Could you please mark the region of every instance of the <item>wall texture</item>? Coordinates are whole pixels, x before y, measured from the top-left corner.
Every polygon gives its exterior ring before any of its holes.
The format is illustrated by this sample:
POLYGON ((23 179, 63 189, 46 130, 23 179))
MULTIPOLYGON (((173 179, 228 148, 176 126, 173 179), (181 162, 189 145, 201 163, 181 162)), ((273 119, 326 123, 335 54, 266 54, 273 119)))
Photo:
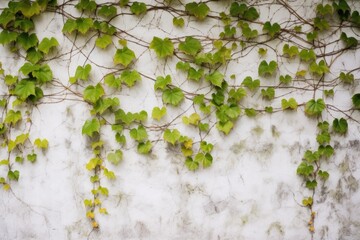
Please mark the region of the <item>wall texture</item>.
MULTIPOLYGON (((30 17, 36 27, 29 32, 36 33, 38 40, 54 37, 59 43, 36 64, 49 64, 53 80, 41 85, 45 96, 33 104, 27 97, 16 107, 16 99, 20 98, 4 80, 6 75, 18 76, 18 80, 34 77, 19 70, 29 59, 29 49, 25 50, 20 43, 3 44, 0 48, 0 60, 5 73, 1 78, 1 96, 7 104, 1 108, 1 120, 5 123, 9 110, 22 111, 22 122, 8 125, 9 129, 2 137, 1 159, 5 159, 0 170, 4 188, 10 184, 9 190, 0 190, 0 239, 247 239, 346 239, 351 240, 360 239, 360 193, 359 189, 360 167, 360 114, 351 98, 360 91, 360 46, 347 46, 348 42, 339 39, 342 32, 359 40, 359 28, 350 17, 342 22, 337 14, 336 3, 345 8, 344 1, 247 1, 247 10, 252 6, 260 13, 257 19, 247 19, 243 15, 231 16, 232 1, 208 1, 209 12, 203 21, 195 17, 184 6, 191 1, 144 1, 148 11, 137 16, 131 13, 132 0, 121 8, 118 1, 97 1, 96 11, 80 11, 82 6, 90 6, 88 1, 58 1, 56 7, 50 6, 42 12, 30 17), (314 175, 318 177, 320 167, 331 175, 327 181, 318 180, 314 190, 306 186, 306 180, 297 173, 298 165, 303 161, 306 150, 316 151, 321 144, 316 140, 319 133, 318 122, 328 121, 331 139, 323 141, 334 149, 334 154, 315 163, 314 175), (213 144, 211 167, 189 171, 179 139, 175 145, 163 140, 166 129, 177 129, 182 135, 192 139, 193 159, 200 150, 200 141, 213 144), (231 90, 244 89, 247 95, 236 104, 242 112, 231 121, 234 126, 228 134, 218 130, 220 107, 214 104, 214 94, 223 91, 227 100, 231 90), (85 34, 76 29, 71 33, 64 32, 64 24, 70 19, 76 19, 87 17, 107 22, 116 28, 109 45, 104 49, 96 47, 96 39, 104 35, 94 28, 85 34), (231 53, 220 55, 223 61, 215 64, 200 63, 192 56, 179 49, 179 45, 189 36, 198 39, 202 46, 201 53, 214 53, 224 48, 231 53), (120 105, 102 114, 92 114, 93 104, 84 99, 84 89, 99 84, 104 90, 103 98, 119 98, 120 105), (118 109, 134 113, 144 110, 149 114, 145 121, 123 124, 126 144, 119 144, 111 128, 118 109), (324 59, 330 72, 311 72, 310 63, 301 61, 298 53, 292 58, 282 50, 285 44, 303 49, 315 49, 315 64, 324 59), (161 90, 153 90, 157 77, 170 75, 172 79, 171 89, 179 87, 186 97, 176 106, 166 103, 161 90), (111 72, 116 78, 129 69, 138 71, 141 79, 131 87, 125 82, 118 89, 107 86, 105 78, 111 72), (155 36, 162 39, 169 38, 175 46, 174 54, 165 58, 159 57, 150 45, 155 36), (153 149, 147 154, 136 153, 139 143, 129 132, 144 125, 153 149), (128 65, 114 62, 116 50, 125 48, 123 39, 136 56, 128 65), (204 71, 199 81, 188 80, 188 74, 175 66, 179 61, 188 62, 193 67, 204 71), (309 116, 306 104, 311 99, 323 99, 326 105, 322 113, 309 116), (77 67, 91 64, 91 70, 87 81, 71 82, 77 67), (93 138, 84 134, 84 122, 100 118, 101 130, 95 131, 93 138), (183 118, 197 112, 201 123, 209 123, 209 129, 202 132, 197 124, 185 124, 183 118), (345 118, 349 126, 345 134, 338 134, 332 129, 333 119, 345 118), (273 74, 260 74, 259 67, 264 60, 268 63, 273 60, 278 64, 273 74), (29 133, 29 139, 9 151, 10 140, 23 133, 29 133), (159 122, 151 117, 153 108, 164 106, 168 109, 166 114, 159 122), (116 7, 117 15, 107 18, 98 13, 103 5, 116 7), (259 88, 251 92, 243 81, 248 76, 261 81, 259 88), (211 112, 206 113, 192 100, 202 93, 211 112), (273 37, 263 27, 266 21, 279 24, 281 28, 273 37), (116 165, 110 163, 107 155, 122 150, 122 161, 116 165), (319 2, 332 8, 330 16, 322 16, 316 7, 319 2), (294 110, 285 109, 281 100, 294 98, 298 105, 294 110), (323 30, 316 26, 314 18, 329 21, 329 29, 323 30), (37 138, 48 140, 48 149, 33 147, 37 138), (341 82, 340 72, 353 74, 353 80, 348 84, 341 82), (220 86, 213 82, 209 76, 216 71, 222 74, 220 86), (246 37, 245 23, 258 32, 257 37, 246 37), (92 144, 100 139, 104 143, 99 154, 93 152, 92 144), (17 169, 20 173, 19 181, 9 179, 8 172, 17 169), (103 162, 92 168, 88 164, 95 156, 100 156, 103 162), (173 26, 173 17, 184 18, 184 27, 173 26), (260 90, 275 89, 275 95, 269 100, 260 90), (293 78, 287 86, 278 79, 287 74, 293 78), (100 185, 108 190, 108 194, 92 193, 100 185), (28 154, 38 154, 35 163, 26 160, 28 154), (115 180, 104 175, 104 168, 117 176, 115 180), (315 32, 320 35, 311 42, 306 34, 315 32), (313 203, 305 207, 303 199, 312 197, 313 203), (15 162, 15 157, 24 154, 24 163, 15 162), (100 180, 93 183, 88 179, 97 175, 100 180), (330 97, 324 92, 332 89, 335 93, 330 97), (273 113, 265 112, 268 106, 273 106, 273 113), (230 20, 218 16, 224 11, 230 20), (299 31, 294 31, 294 26, 303 26, 299 31), (96 199, 102 202, 100 206, 93 203, 96 199), (93 201, 90 206, 83 203, 87 200, 93 201), (99 213, 106 208, 107 214, 99 213), (230 33, 232 26, 236 32, 230 33)), ((347 1, 352 13, 360 8, 359 1, 347 1)), ((2 23, 2 31, 21 31, 10 24, 10 28, 2 23)), ((0 5, 3 15, 8 1, 1 1, 0 5)), ((26 10, 19 10, 19 16, 26 10)))

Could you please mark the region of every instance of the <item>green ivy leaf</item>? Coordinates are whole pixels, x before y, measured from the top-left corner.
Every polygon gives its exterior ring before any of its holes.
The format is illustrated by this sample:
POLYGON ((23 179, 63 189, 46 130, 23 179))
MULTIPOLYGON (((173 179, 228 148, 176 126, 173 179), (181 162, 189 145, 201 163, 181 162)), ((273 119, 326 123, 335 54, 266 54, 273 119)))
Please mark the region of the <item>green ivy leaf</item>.
POLYGON ((228 121, 224 123, 220 122, 217 122, 216 126, 218 130, 222 132, 226 135, 228 135, 232 129, 234 125, 232 121, 228 121))
POLYGON ((194 161, 202 165, 203 165, 204 168, 210 167, 212 164, 213 159, 211 155, 209 153, 203 154, 205 153, 199 153, 195 155, 194 161))
POLYGON ((231 26, 230 23, 229 25, 225 25, 224 30, 224 31, 219 34, 220 37, 224 39, 229 38, 234 38, 234 37, 236 33, 236 28, 231 26))
POLYGON ((326 171, 319 170, 318 174, 320 178, 324 181, 326 181, 329 177, 329 173, 326 171))
POLYGON ((292 81, 292 77, 291 76, 287 74, 288 75, 283 76, 282 74, 279 78, 280 82, 284 84, 288 84, 292 81))
POLYGON ((45 65, 39 66, 39 68, 33 71, 32 70, 32 75, 41 83, 45 83, 51 81, 53 78, 52 70, 50 68, 46 63, 45 65))
POLYGON ((130 130, 130 134, 131 138, 132 138, 136 141, 141 142, 145 141, 148 137, 147 131, 146 130, 143 126, 139 126, 136 130, 136 128, 134 128, 130 130))
POLYGON ((179 140, 181 136, 180 132, 176 129, 173 130, 167 129, 164 132, 163 137, 165 141, 172 144, 173 145, 175 145, 179 140))
POLYGON ((123 159, 123 153, 120 149, 113 152, 109 153, 107 156, 108 161, 114 165, 118 165, 123 159))
POLYGON ((199 3, 193 2, 185 5, 185 10, 191 15, 195 16, 198 20, 202 20, 206 18, 210 10, 210 8, 204 3, 199 3))
POLYGON ((265 108, 265 112, 269 113, 273 113, 273 107, 269 106, 268 106, 266 107, 265 108))
POLYGON ((359 27, 360 25, 360 15, 358 11, 353 11, 352 15, 351 16, 351 21, 356 25, 359 27))
POLYGON ((350 73, 346 73, 346 74, 343 72, 341 72, 339 77, 341 81, 347 84, 352 84, 354 81, 354 75, 350 73))
POLYGON ((258 54, 263 57, 267 54, 267 49, 263 48, 259 48, 258 50, 258 54))
POLYGON ((92 114, 96 114, 97 113, 101 115, 107 110, 119 106, 120 102, 118 98, 114 97, 115 98, 107 98, 103 99, 101 98, 96 102, 92 111, 91 112, 92 114))
POLYGON ((178 47, 180 51, 184 52, 184 53, 189 55, 194 56, 199 52, 201 51, 202 47, 200 41, 190 36, 191 37, 186 37, 184 42, 181 42, 178 47))
POLYGON ((308 180, 307 182, 306 180, 306 187, 311 190, 315 189, 317 186, 317 181, 315 180, 311 180, 313 181, 308 180))
POLYGON ((325 131, 320 133, 319 133, 316 138, 317 142, 321 145, 326 144, 324 143, 329 143, 331 139, 331 137, 329 133, 330 132, 325 131))
POLYGON ((8 179, 11 180, 18 181, 20 176, 20 172, 17 170, 13 171, 9 170, 8 173, 8 179))
POLYGON ((255 28, 254 30, 250 28, 248 23, 241 23, 240 25, 242 32, 243 36, 247 39, 249 40, 257 37, 258 36, 258 32, 255 28))
POLYGON ((39 148, 46 149, 48 148, 48 140, 46 139, 42 139, 42 140, 38 138, 36 140, 35 138, 34 145, 39 148))
POLYGON ((87 81, 88 79, 92 68, 90 64, 86 64, 84 67, 80 66, 78 66, 76 70, 74 80, 70 82, 73 83, 74 83, 78 80, 80 80, 87 81))
POLYGON ((119 3, 120 7, 125 7, 129 2, 129 0, 120 0, 119 3))
POLYGON ((78 31, 79 32, 84 35, 92 28, 94 23, 92 18, 79 18, 75 20, 76 24, 76 28, 78 31))
POLYGON ((16 82, 17 84, 18 78, 17 76, 7 75, 4 77, 5 84, 8 86, 11 86, 15 84, 16 82))
POLYGON ((297 170, 297 174, 306 177, 310 176, 313 172, 314 171, 314 167, 311 165, 309 165, 304 162, 303 162, 298 166, 297 170))
POLYGON ((340 37, 340 38, 345 44, 346 48, 356 48, 356 47, 358 44, 358 40, 356 38, 352 37, 347 37, 347 34, 344 32, 343 31, 340 37))
POLYGON ((87 119, 82 128, 82 134, 88 135, 89 137, 93 137, 94 132, 95 133, 99 133, 100 129, 100 123, 98 119, 96 118, 92 118, 94 119, 88 120, 87 119))
POLYGON ((210 153, 213 149, 214 146, 212 145, 214 144, 208 143, 205 141, 201 141, 200 144, 200 148, 203 152, 208 153, 210 153))
POLYGON ((44 56, 43 55, 40 51, 38 51, 33 47, 31 48, 27 51, 26 60, 27 60, 33 64, 35 64, 39 62, 39 61, 43 59, 44 56))
POLYGON ((19 35, 17 32, 7 31, 9 30, 3 30, 0 34, 0 44, 5 45, 16 41, 19 35))
POLYGON ((313 201, 312 197, 307 197, 309 198, 305 198, 302 200, 302 204, 306 207, 310 207, 313 203, 313 201))
POLYGON ((146 13, 147 9, 146 4, 142 2, 135 2, 131 5, 130 10, 131 12, 137 16, 141 15, 142 14, 146 13))
POLYGON ((150 49, 153 49, 158 57, 160 58, 164 58, 170 56, 172 56, 174 51, 174 47, 173 44, 169 38, 165 38, 163 39, 156 37, 154 37, 150 44, 150 49))
POLYGON ((230 7, 230 15, 233 17, 243 16, 243 15, 246 11, 248 9, 247 5, 243 3, 241 4, 240 4, 237 2, 232 2, 232 3, 230 7))
POLYGON ((77 29, 77 25, 75 20, 69 18, 65 23, 62 30, 63 33, 67 33, 70 34, 77 29))
POLYGON ((328 145, 326 146, 320 145, 317 152, 322 156, 326 157, 327 158, 331 157, 334 153, 334 150, 332 146, 328 145))
POLYGON ((264 99, 270 100, 274 99, 275 95, 275 89, 272 87, 270 87, 266 89, 262 89, 261 92, 262 95, 264 99))
POLYGON ((33 19, 16 19, 14 22, 14 27, 22 31, 27 32, 28 32, 34 29, 35 27, 35 25, 33 21, 31 20, 33 19))
POLYGON ((99 82, 96 86, 93 86, 91 85, 85 88, 83 95, 84 100, 89 102, 93 104, 97 102, 105 93, 103 88, 99 82))
POLYGON ((195 68, 191 67, 188 70, 188 72, 187 79, 195 81, 197 81, 197 82, 203 77, 204 73, 204 69, 201 68, 197 70, 195 68))
POLYGON ((166 104, 170 104, 174 106, 176 106, 180 104, 183 100, 184 98, 184 94, 180 88, 176 87, 172 89, 169 88, 165 90, 164 91, 162 97, 163 102, 166 104))
POLYGON ((100 47, 98 48, 104 49, 108 47, 112 42, 112 37, 109 35, 105 34, 97 38, 95 43, 97 47, 100 47))
POLYGON ((343 118, 339 119, 335 118, 333 121, 333 128, 334 132, 341 134, 343 134, 347 133, 348 128, 348 124, 346 120, 343 118))
POLYGON ((301 60, 306 62, 315 61, 316 59, 316 55, 313 49, 309 50, 304 49, 300 51, 299 55, 301 60))
POLYGON ((275 35, 279 34, 281 30, 281 28, 279 24, 277 23, 271 24, 268 20, 263 26, 263 31, 268 33, 269 34, 271 38, 275 37, 275 35))
POLYGON ((140 142, 137 147, 137 151, 141 154, 146 154, 150 153, 152 149, 152 145, 151 141, 147 140, 149 141, 144 142, 140 142))
POLYGON ((210 82, 212 83, 212 85, 216 86, 221 88, 222 86, 222 84, 224 80, 224 75, 218 71, 217 70, 215 71, 210 74, 205 76, 205 79, 210 82))
POLYGON ((329 69, 324 60, 322 60, 317 64, 316 62, 312 62, 310 65, 310 72, 314 74, 321 75, 322 75, 329 72, 329 69))
POLYGON ((320 159, 320 155, 323 154, 319 151, 317 151, 313 152, 309 150, 308 149, 305 153, 303 158, 309 163, 312 163, 318 161, 320 159))
POLYGON ((35 90, 35 83, 32 81, 25 80, 21 80, 16 86, 14 90, 14 94, 21 100, 24 101, 30 96, 34 96, 36 95, 35 90))
POLYGON ((237 104, 240 101, 246 96, 247 96, 247 93, 245 89, 243 88, 238 88, 236 89, 232 89, 229 91, 228 98, 228 102, 231 103, 237 104))
POLYGON ((17 39, 17 44, 18 44, 26 51, 32 47, 33 47, 37 46, 38 42, 38 39, 35 33, 29 34, 24 32, 19 35, 17 39))
POLYGON ((347 20, 349 18, 351 11, 351 9, 347 3, 346 0, 339 0, 338 4, 334 2, 333 4, 333 8, 335 9, 339 16, 342 21, 345 20, 347 20))
POLYGON ((326 19, 318 17, 314 18, 314 27, 316 30, 323 31, 328 30, 330 27, 328 21, 326 19))
POLYGON ((201 119, 200 115, 196 113, 191 114, 188 118, 187 116, 183 116, 182 120, 184 124, 188 125, 190 124, 196 126, 198 125, 201 119))
POLYGON ((167 86, 171 84, 172 80, 170 75, 168 75, 165 77, 159 76, 157 77, 154 85, 154 89, 156 90, 161 89, 159 90, 164 90, 167 86))
POLYGON ((298 106, 298 105, 297 101, 293 98, 288 99, 290 100, 282 99, 281 104, 283 110, 289 109, 294 110, 296 110, 298 106))
POLYGON ((20 111, 16 111, 15 113, 15 111, 11 109, 11 111, 10 109, 6 115, 4 122, 4 123, 9 124, 10 124, 14 125, 22 119, 22 115, 20 111))
POLYGON ((97 5, 95 1, 93 0, 80 0, 75 6, 79 11, 83 11, 94 12, 97 7, 97 5))
POLYGON ((258 79, 253 80, 250 76, 248 76, 243 80, 242 85, 246 87, 251 91, 254 91, 260 87, 260 80, 258 79))
POLYGON ((121 87, 122 81, 121 83, 121 78, 115 78, 114 74, 109 74, 105 76, 104 79, 105 84, 106 84, 110 87, 117 89, 120 89, 121 87))
POLYGON ((307 40, 310 42, 313 42, 318 36, 318 32, 314 30, 315 31, 307 33, 306 38, 307 36, 307 40))
POLYGON ((166 107, 162 107, 161 109, 158 107, 154 107, 152 111, 152 118, 158 121, 162 119, 160 118, 163 118, 167 112, 167 111, 166 107))
POLYGON ((287 44, 286 43, 283 47, 283 54, 289 56, 291 58, 292 58, 298 55, 299 53, 298 47, 296 46, 291 46, 291 47, 287 44))
POLYGON ((324 122, 319 122, 317 126, 320 130, 321 131, 329 131, 329 128, 330 124, 326 121, 322 121, 324 122))
POLYGON ((117 50, 115 55, 114 58, 114 63, 117 64, 121 64, 125 67, 126 67, 136 58, 135 54, 132 50, 125 46, 124 48, 120 49, 117 50))
POLYGON ((27 160, 31 162, 32 163, 36 162, 37 158, 37 156, 34 152, 33 154, 28 154, 27 156, 27 160))
POLYGON ((329 4, 324 5, 322 4, 318 4, 316 8, 317 15, 324 17, 325 16, 329 15, 329 16, 333 15, 333 9, 331 5, 329 4))
POLYGON ((257 115, 257 111, 255 109, 251 108, 246 108, 245 111, 246 116, 251 117, 255 117, 257 115))
POLYGON ((305 113, 310 116, 319 116, 325 108, 326 107, 325 102, 321 99, 317 99, 316 102, 313 98, 312 100, 308 101, 305 106, 305 113))
POLYGON ((40 14, 41 10, 41 7, 38 2, 29 3, 31 2, 29 1, 23 1, 19 3, 20 5, 19 9, 23 15, 27 18, 30 18, 36 15, 40 14))
POLYGON ((105 18, 109 18, 108 19, 115 17, 117 15, 117 11, 116 7, 112 6, 103 5, 99 10, 98 13, 99 15, 105 18))
POLYGON ((57 40, 55 39, 57 38, 52 37, 51 39, 47 38, 44 38, 40 43, 38 46, 38 49, 42 52, 46 54, 48 54, 51 48, 53 48, 59 46, 59 44, 57 40))
POLYGON ((272 61, 268 64, 264 59, 260 64, 258 70, 258 72, 259 76, 272 75, 276 72, 277 67, 277 63, 274 61, 272 61))
POLYGON ((180 18, 174 17, 173 20, 173 25, 176 27, 183 28, 185 23, 183 18, 179 17, 180 18))
POLYGON ((352 99, 352 103, 353 103, 355 109, 360 109, 360 93, 356 93, 358 94, 353 95, 352 99))
POLYGON ((126 125, 130 125, 135 119, 134 114, 133 114, 130 112, 126 113, 121 109, 120 109, 115 112, 115 120, 116 122, 120 122, 120 123, 122 122, 126 124, 126 125))
POLYGON ((16 19, 15 14, 15 13, 10 10, 11 9, 6 8, 1 12, 0 17, 0 24, 3 28, 7 28, 7 26, 8 24, 16 19))
POLYGON ((249 7, 251 8, 248 8, 245 12, 243 16, 244 19, 250 21, 254 21, 259 18, 259 14, 257 10, 253 7, 249 7))
POLYGON ((140 74, 135 70, 127 70, 123 71, 120 77, 121 81, 122 82, 123 82, 129 87, 130 87, 134 86, 136 82, 140 81, 142 79, 140 74))
POLYGON ((185 161, 185 166, 191 171, 196 171, 199 167, 199 163, 195 161, 192 161, 194 160, 190 157, 187 157, 185 161))

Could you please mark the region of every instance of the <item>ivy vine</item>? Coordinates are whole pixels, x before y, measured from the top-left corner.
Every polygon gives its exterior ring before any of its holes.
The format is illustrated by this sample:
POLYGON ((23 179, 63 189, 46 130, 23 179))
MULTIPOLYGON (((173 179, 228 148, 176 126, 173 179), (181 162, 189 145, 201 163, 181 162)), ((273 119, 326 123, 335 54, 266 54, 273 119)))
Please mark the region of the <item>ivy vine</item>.
POLYGON ((309 149, 303 149, 303 156, 294 172, 304 180, 304 188, 309 190, 299 202, 310 211, 309 230, 312 237, 315 231, 315 208, 317 187, 332 176, 326 169, 335 151, 331 137, 346 135, 350 124, 359 124, 360 94, 356 92, 360 74, 360 67, 340 68, 337 60, 350 52, 358 54, 360 48, 358 43, 360 23, 359 4, 351 0, 321 1, 303 17, 288 1, 279 0, 275 2, 239 1, 221 2, 212 0, 203 2, 181 1, 172 0, 143 2, 124 0, 110 2, 89 0, 69 0, 65 1, 47 0, 10 0, 0 15, 0 42, 11 54, 20 58, 22 63, 21 68, 5 71, 1 64, 2 93, 0 104, 2 115, 0 126, 1 146, 8 152, 0 164, 7 168, 7 176, 0 176, 0 182, 5 190, 9 190, 14 181, 19 181, 20 175, 16 165, 37 162, 37 151, 47 149, 50 144, 47 139, 38 138, 31 130, 33 109, 51 99, 62 101, 78 101, 87 106, 88 116, 80 131, 89 141, 88 147, 94 154, 86 163, 92 189, 85 201, 86 215, 94 229, 101 227, 96 214, 108 214, 104 201, 109 194, 105 179, 112 182, 118 175, 113 169, 127 158, 123 151, 132 145, 140 155, 148 155, 155 151, 158 142, 162 141, 168 144, 172 150, 182 155, 184 164, 190 172, 211 167, 214 161, 213 151, 216 147, 211 138, 215 131, 224 138, 235 130, 241 118, 283 112, 304 112, 310 123, 318 125, 314 135, 317 145, 309 149), (135 110, 130 106, 123 106, 124 92, 131 94, 142 82, 151 83, 155 97, 162 103, 149 109, 135 110), (166 19, 171 19, 175 34, 165 31, 153 36, 147 33, 135 34, 120 22, 125 19, 141 24, 153 27, 147 15, 166 14, 166 19), (40 39, 37 27, 41 15, 50 13, 63 18, 62 33, 66 39, 63 43, 52 35, 40 39), (65 81, 52 73, 51 62, 66 55, 71 64, 76 64, 65 81), (348 89, 352 97, 347 106, 339 106, 335 99, 338 89, 348 89), (290 16, 286 21, 262 13, 264 6, 271 8, 275 6, 290 16), (165 67, 154 70, 152 75, 147 73, 140 62, 145 56, 165 67), (116 149, 107 143, 109 136, 101 133, 110 127, 117 145, 116 149), (246 66, 233 66, 246 57, 255 53, 255 59, 246 66), (96 51, 109 65, 100 65, 93 58, 96 51), (207 24, 212 26, 207 34, 192 34, 201 31, 207 24), (84 57, 84 62, 77 62, 72 58, 78 54, 84 57), (239 73, 249 69, 253 70, 251 75, 239 73), (71 50, 67 52, 65 44, 71 44, 71 50), (51 93, 51 89, 61 89, 56 93, 51 93), (290 66, 296 71, 289 71, 286 66, 290 66))

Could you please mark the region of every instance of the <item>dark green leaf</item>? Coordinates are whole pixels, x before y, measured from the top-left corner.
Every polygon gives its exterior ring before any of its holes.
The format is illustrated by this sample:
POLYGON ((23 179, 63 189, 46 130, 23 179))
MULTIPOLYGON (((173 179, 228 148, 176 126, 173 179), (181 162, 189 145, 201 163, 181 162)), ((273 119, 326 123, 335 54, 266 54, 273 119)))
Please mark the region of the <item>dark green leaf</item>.
POLYGON ((195 16, 197 19, 202 20, 206 18, 208 13, 210 10, 210 8, 204 3, 199 3, 193 2, 185 5, 185 10, 191 15, 195 16))
POLYGON ((334 132, 341 134, 343 134, 347 133, 348 128, 348 124, 346 120, 343 118, 339 119, 335 118, 333 121, 333 128, 334 132))
POLYGON ((360 93, 356 93, 358 94, 353 95, 352 99, 352 103, 353 103, 355 109, 360 109, 360 93))
POLYGON ((133 14, 137 15, 137 16, 142 14, 145 13, 146 13, 147 9, 146 4, 142 2, 135 2, 131 5, 130 9, 133 14))

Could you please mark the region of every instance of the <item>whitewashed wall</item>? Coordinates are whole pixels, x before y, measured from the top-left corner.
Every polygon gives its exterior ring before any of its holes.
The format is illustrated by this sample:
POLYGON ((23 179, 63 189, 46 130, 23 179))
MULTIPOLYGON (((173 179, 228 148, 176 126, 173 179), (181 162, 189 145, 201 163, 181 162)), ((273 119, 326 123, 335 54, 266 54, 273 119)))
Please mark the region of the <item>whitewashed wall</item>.
MULTIPOLYGON (((316 121, 305 116, 303 107, 294 112, 282 112, 271 114, 261 114, 254 118, 243 116, 238 120, 233 131, 227 137, 213 130, 206 140, 215 144, 213 166, 190 173, 184 165, 184 160, 179 150, 161 141, 154 143, 154 149, 148 157, 136 154, 136 144, 129 139, 124 152, 124 161, 118 166, 108 166, 118 175, 115 181, 102 180, 111 194, 102 202, 108 210, 108 215, 97 215, 100 226, 99 230, 92 231, 91 226, 85 215, 86 211, 83 201, 91 196, 90 174, 84 166, 92 156, 91 148, 86 137, 81 134, 81 127, 90 116, 88 105, 69 93, 61 102, 47 97, 32 113, 31 141, 38 137, 49 139, 49 150, 38 152, 38 161, 33 164, 27 162, 17 167, 21 173, 20 181, 13 183, 11 191, 0 191, 0 239, 8 240, 21 239, 196 239, 311 239, 307 224, 310 215, 309 210, 301 205, 302 198, 310 194, 296 170, 306 149, 316 147, 316 121)), ((360 193, 359 189, 360 169, 360 125, 350 121, 349 130, 346 136, 334 136, 331 142, 335 149, 335 155, 324 165, 330 174, 330 179, 316 190, 314 208, 316 215, 314 239, 344 239, 353 240, 360 239, 360 193)), ((54 73, 54 78, 69 86, 68 80, 74 73, 77 66, 87 63, 92 64, 91 81, 97 84, 109 70, 103 67, 115 68, 112 57, 115 51, 113 46, 106 50, 92 50, 93 42, 84 44, 81 38, 75 42, 77 48, 70 53, 74 38, 63 35, 61 30, 65 20, 60 14, 46 13, 37 19, 36 31, 40 39, 44 37, 56 37, 61 46, 52 54, 59 57, 48 62, 54 73)), ((177 29, 172 26, 172 18, 167 12, 155 11, 140 17, 128 16, 114 19, 111 23, 149 44, 153 36, 170 37, 179 37, 191 34, 217 37, 222 25, 218 20, 210 20, 200 24, 187 17, 185 29, 177 29)), ((138 59, 133 67, 146 76, 153 77, 171 74, 175 83, 187 89, 201 88, 196 84, 187 82, 185 75, 175 70, 176 59, 158 60, 154 52, 129 41, 129 47, 134 50, 138 59)), ((160 95, 153 91, 153 81, 143 77, 142 81, 131 89, 124 87, 120 93, 106 88, 106 94, 119 97, 122 108, 128 111, 147 110, 150 114, 153 107, 163 105, 160 95)), ((230 84, 240 84, 245 76, 257 77, 257 67, 262 59, 273 60, 278 56, 269 49, 265 58, 260 58, 256 48, 248 54, 237 53, 238 59, 230 63, 224 71, 230 84), (236 74, 236 80, 230 80, 230 74, 236 74)), ((355 74, 356 82, 350 87, 339 86, 332 102, 344 108, 351 108, 351 95, 360 91, 359 82, 360 74, 358 70, 355 74)), ((285 27, 290 16, 279 5, 260 7, 260 21, 273 20, 285 27)), ((0 47, 0 60, 8 73, 15 75, 24 62, 23 57, 13 54, 5 47, 0 47)), ((347 54, 336 62, 334 76, 344 69, 350 69, 360 65, 360 57, 358 51, 347 54)), ((192 113, 191 102, 186 102, 178 108, 168 107, 168 114, 160 124, 149 119, 145 125, 150 126, 166 123, 183 111, 188 115, 192 113)), ((280 73, 295 73, 302 64, 295 60, 280 59, 280 73)), ((313 12, 305 11, 317 1, 291 1, 292 6, 306 17, 313 16, 313 12)), ((111 128, 105 129, 101 133, 107 145, 106 153, 117 148, 111 128)), ((258 94, 242 103, 249 107, 263 107, 269 105, 258 94)), ((198 139, 197 131, 180 123, 182 119, 177 119, 172 126, 198 139)), ((297 92, 285 96, 295 98, 301 103, 311 98, 313 93, 297 92)), ((56 93, 63 88, 48 85, 45 93, 56 93)), ((162 132, 151 132, 151 140, 162 140, 162 132)), ((220 8, 227 5, 219 2, 210 4, 220 13, 220 8)), ((332 121, 333 116, 325 112, 322 119, 332 121)), ((262 81, 273 85, 278 76, 262 81)), ((282 49, 282 43, 274 41, 272 47, 282 49)), ((272 105, 280 107, 280 97, 274 100, 272 105)), ((81 93, 84 88, 75 86, 71 88, 81 93)), ((360 112, 355 112, 353 117, 360 120, 360 112)), ((78 11, 66 9, 76 15, 78 11)), ((6 1, 1 1, 2 8, 6 5, 6 1)))

